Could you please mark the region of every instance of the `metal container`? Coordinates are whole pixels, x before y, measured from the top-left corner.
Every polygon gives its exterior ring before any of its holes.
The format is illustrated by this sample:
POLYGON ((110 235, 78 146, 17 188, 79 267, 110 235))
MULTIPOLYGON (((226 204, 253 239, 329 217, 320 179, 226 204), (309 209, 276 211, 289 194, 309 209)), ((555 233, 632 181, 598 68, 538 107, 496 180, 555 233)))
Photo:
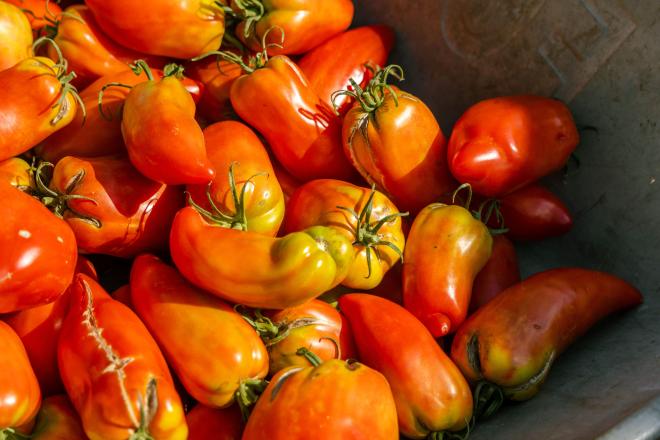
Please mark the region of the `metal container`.
POLYGON ((460 113, 479 100, 500 95, 530 93, 554 96, 568 103, 579 125, 597 128, 582 132, 582 140, 577 152, 581 166, 570 168, 566 176, 551 176, 545 183, 562 197, 575 214, 575 228, 566 237, 518 247, 525 275, 549 268, 574 265, 612 272, 636 285, 645 295, 645 305, 600 324, 559 358, 540 394, 528 402, 508 406, 493 418, 479 425, 471 438, 495 440, 538 439, 660 439, 660 126, 660 0, 356 0, 358 24, 386 23, 397 30, 397 44, 392 60, 405 68, 407 79, 400 87, 421 97, 433 109, 447 136, 460 113))

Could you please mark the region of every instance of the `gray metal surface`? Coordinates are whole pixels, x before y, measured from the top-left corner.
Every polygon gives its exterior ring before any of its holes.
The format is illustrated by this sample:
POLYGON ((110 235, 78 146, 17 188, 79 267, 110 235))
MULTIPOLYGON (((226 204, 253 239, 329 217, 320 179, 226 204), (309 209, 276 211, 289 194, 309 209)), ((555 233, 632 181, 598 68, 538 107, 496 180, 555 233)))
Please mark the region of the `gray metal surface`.
POLYGON ((660 164, 660 0, 357 0, 358 23, 387 23, 397 29, 398 39, 393 59, 406 69, 407 79, 401 87, 418 95, 432 108, 448 136, 453 123, 468 106, 481 99, 504 94, 533 93, 558 96, 569 104, 579 124, 597 127, 598 132, 584 131, 578 153, 582 165, 563 178, 559 175, 548 179, 548 185, 566 201, 576 215, 576 227, 567 237, 518 247, 526 275, 552 267, 575 265, 610 271, 637 285, 645 295, 644 306, 601 324, 558 359, 540 395, 527 402, 509 407, 477 428, 472 439, 579 439, 636 440, 660 438, 660 164))

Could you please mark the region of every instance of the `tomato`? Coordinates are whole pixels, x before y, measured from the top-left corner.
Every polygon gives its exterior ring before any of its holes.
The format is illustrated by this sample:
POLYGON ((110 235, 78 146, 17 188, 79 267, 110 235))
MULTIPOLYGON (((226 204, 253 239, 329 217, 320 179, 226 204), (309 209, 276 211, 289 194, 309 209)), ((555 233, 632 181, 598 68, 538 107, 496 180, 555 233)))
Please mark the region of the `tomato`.
POLYGON ((0 162, 0 185, 4 185, 8 183, 23 190, 32 190, 34 186, 33 172, 32 167, 29 163, 22 159, 16 157, 14 158, 10 158, 0 162))
POLYGON ((72 280, 76 263, 77 254, 75 237, 65 222, 57 218, 34 198, 9 185, 3 184, 0 187, 0 199, 12 208, 6 211, 0 226, 0 313, 8 313, 53 302, 62 295, 72 280))
POLYGON ((492 237, 487 227, 480 221, 474 218, 471 212, 461 206, 438 204, 430 205, 423 209, 415 219, 409 234, 406 248, 404 252, 403 279, 403 297, 405 307, 415 315, 430 331, 434 337, 440 337, 456 330, 466 317, 474 279, 490 258, 492 249, 492 237))
POLYGON ((456 185, 449 173, 446 162, 446 140, 434 116, 428 107, 417 97, 387 85, 388 77, 393 76, 402 79, 404 74, 399 66, 391 65, 375 73, 373 78, 363 90, 355 83, 352 91, 344 91, 334 96, 345 95, 357 99, 343 120, 342 137, 345 154, 364 178, 390 197, 400 209, 417 213, 425 206, 452 192, 456 185))
POLYGON ((47 57, 30 57, 7 69, 0 72, 0 114, 4 115, 0 121, 0 161, 25 152, 54 132, 71 123, 77 110, 77 92, 69 83, 73 76, 66 74, 65 64, 56 64, 47 57))
POLYGON ((272 163, 274 170, 275 175, 282 189, 286 206, 288 202, 293 193, 303 184, 295 178, 287 171, 282 166, 279 162, 276 161, 272 163))
POLYGON ((120 287, 111 293, 112 298, 120 302, 133 310, 133 306, 131 298, 131 294, 130 285, 125 285, 120 287))
POLYGON ((143 174, 153 180, 171 185, 208 183, 214 176, 213 168, 206 155, 203 133, 195 119, 195 104, 190 94, 182 84, 178 70, 174 70, 159 80, 155 80, 148 66, 143 62, 137 62, 136 71, 144 70, 149 80, 133 86, 125 100, 121 125, 122 134, 131 162, 143 174))
POLYGON ((135 260, 131 273, 131 299, 135 310, 159 344, 171 366, 188 392, 199 402, 212 407, 226 407, 234 401, 234 397, 242 384, 265 378, 268 372, 268 353, 258 334, 230 305, 190 285, 176 270, 150 255, 142 255, 135 260))
POLYGON ((93 13, 100 27, 110 38, 123 46, 139 52, 176 58, 191 58, 215 49, 219 48, 224 32, 224 15, 220 5, 210 0, 185 0, 174 2, 167 0, 148 0, 137 3, 133 0, 114 0, 110 2, 103 0, 86 0, 86 4, 93 13))
POLYGON ((92 440, 107 440, 144 439, 149 435, 159 439, 186 439, 187 427, 180 399, 175 390, 166 362, 152 337, 137 316, 124 305, 114 300, 92 279, 79 273, 71 286, 71 308, 63 324, 58 345, 58 361, 62 380, 73 405, 81 417, 85 433, 92 440))
MULTIPOLYGON (((351 78, 358 84, 362 86, 366 85, 373 75, 366 65, 381 66, 386 63, 394 42, 394 32, 389 26, 381 25, 375 25, 356 28, 337 35, 304 55, 298 62, 299 67, 304 73, 313 89, 324 101, 328 106, 333 106, 332 95, 335 91, 347 89, 350 85, 351 78)), ((334 103, 338 108, 339 114, 344 114, 350 109, 352 102, 348 96, 340 95, 334 103)))
POLYGON ((199 404, 189 411, 186 417, 189 428, 189 435, 188 440, 241 440, 243 429, 243 422, 241 413, 236 405, 222 409, 213 408, 199 404))
POLYGON ((275 238, 210 224, 192 207, 186 207, 176 215, 170 234, 170 248, 173 261, 181 273, 192 283, 228 301, 257 308, 282 309, 302 304, 339 284, 345 277, 353 261, 354 256, 350 241, 334 230, 326 227, 315 227, 279 238, 275 238))
POLYGON ((246 425, 242 440, 261 440, 267 438, 271 440, 308 440, 311 434, 316 440, 346 439, 395 440, 399 438, 395 403, 387 380, 378 372, 358 362, 337 360, 330 360, 323 363, 312 354, 309 359, 313 366, 286 368, 275 375, 256 405, 246 425))
POLYGON ((266 339, 270 361, 269 374, 273 375, 283 369, 292 366, 306 367, 310 362, 295 353, 301 347, 307 348, 324 361, 332 359, 349 359, 355 357, 355 350, 350 329, 347 320, 333 307, 322 300, 312 300, 302 305, 267 314, 272 323, 279 328, 277 336, 271 340, 266 339))
POLYGON ((184 72, 191 78, 200 82, 204 85, 200 101, 197 107, 197 113, 211 122, 233 119, 234 115, 230 99, 230 91, 234 80, 242 75, 243 71, 241 67, 232 62, 220 59, 210 58, 206 58, 187 64, 184 72))
POLYGON ((472 394, 468 384, 457 367, 442 350, 422 323, 402 307, 388 300, 367 294, 349 294, 339 298, 339 306, 351 324, 360 358, 365 364, 382 373, 390 384, 396 404, 400 432, 408 438, 434 438, 444 431, 459 431, 466 427, 472 416, 472 394))
MULTIPOLYGON (((143 54, 126 48, 116 43, 101 31, 94 16, 88 7, 84 5, 73 5, 65 9, 65 13, 60 18, 54 40, 58 45, 72 70, 78 75, 74 82, 79 86, 87 85, 98 78, 107 75, 116 74, 126 70, 128 65, 135 60, 146 58, 143 54)), ((161 68, 164 63, 155 56, 147 59, 151 65, 159 64, 161 68)), ((57 55, 54 46, 49 46, 49 56, 55 60, 57 55)))
POLYGON ((143 252, 163 249, 166 245, 165 240, 175 214, 184 203, 180 189, 149 180, 138 172, 125 157, 103 157, 84 159, 69 156, 60 160, 54 168, 47 197, 51 198, 52 209, 66 221, 74 232, 80 251, 88 253, 98 253, 122 257, 131 257, 143 252))
POLYGON ((355 178, 355 171, 343 154, 341 140, 341 120, 316 94, 298 67, 286 56, 276 56, 267 61, 262 67, 254 69, 248 66, 247 73, 234 81, 230 94, 232 106, 239 116, 263 135, 277 158, 288 172, 301 181, 307 181, 319 178, 334 178, 342 180, 350 180, 355 178))
POLYGON ((83 430, 79 416, 75 411, 66 395, 56 395, 44 399, 37 417, 37 422, 31 437, 32 440, 87 440, 83 430))
POLYGON ((60 6, 53 1, 45 0, 3 0, 7 3, 10 3, 20 8, 25 13, 32 29, 37 31, 51 24, 55 19, 59 18, 62 11, 60 6))
POLYGON ((507 289, 471 316, 461 327, 454 338, 451 351, 452 357, 467 378, 472 381, 487 380, 492 386, 499 387, 506 397, 515 400, 525 400, 534 396, 546 378, 553 363, 559 354, 597 322, 609 314, 636 306, 642 302, 642 296, 635 288, 624 281, 606 273, 576 268, 562 268, 539 273, 507 289))
MULTIPOLYGON (((72 123, 50 136, 35 149, 37 155, 43 159, 53 163, 68 155, 80 157, 95 157, 126 152, 121 131, 121 109, 129 92, 127 88, 118 86, 106 88, 103 95, 103 115, 100 111, 98 101, 99 91, 105 86, 111 83, 119 83, 127 85, 135 85, 147 80, 147 75, 143 72, 138 75, 128 68, 120 73, 101 77, 82 91, 80 95, 86 110, 86 118, 83 125, 83 114, 78 111, 72 123)), ((183 83, 194 99, 199 99, 200 93, 199 85, 187 78, 183 78, 183 83)), ((160 79, 163 75, 162 71, 153 68, 152 72, 155 78, 160 79)))
POLYGON ((354 289, 371 289, 379 285, 387 271, 401 259, 405 241, 402 229, 401 216, 408 215, 399 213, 397 207, 382 193, 336 180, 322 179, 309 182, 299 188, 292 196, 288 203, 285 231, 289 232, 298 231, 317 225, 321 225, 331 227, 353 242, 356 258, 343 284, 354 289))
POLYGON ((509 193, 562 168, 579 142, 579 135, 569 109, 561 101, 537 96, 512 96, 489 99, 478 103, 467 110, 455 124, 448 146, 448 161, 452 173, 459 181, 471 184, 475 192, 490 197, 498 197, 509 193))
POLYGON ((283 54, 301 54, 317 46, 331 37, 347 29, 350 25, 353 18, 354 10, 353 1, 347 0, 229 0, 233 14, 241 21, 236 27, 236 36, 245 44, 255 51, 261 51, 264 39, 268 45, 282 43, 282 47, 271 47, 269 52, 283 54), (279 32, 268 32, 273 28, 279 29, 279 32))
POLYGON ((508 228, 507 236, 516 241, 540 240, 565 234, 573 227, 573 219, 567 206, 555 195, 543 186, 536 184, 532 184, 502 197, 500 203, 500 211, 504 220, 504 227, 508 228))
MULTIPOLYGON (((30 24, 25 14, 17 7, 5 1, 0 2, 0 41, 4 42, 0 48, 0 71, 7 69, 32 56, 32 50, 33 38, 30 24)), ((6 86, 3 78, 3 88, 6 86)))
POLYGON ((247 224, 247 230, 272 236, 276 236, 284 216, 284 197, 266 149, 260 140, 250 128, 240 122, 226 121, 207 126, 203 131, 207 153, 215 171, 216 175, 211 185, 189 185, 188 190, 195 202, 208 210, 212 208, 207 200, 207 190, 218 208, 226 214, 231 225, 232 220, 247 224), (229 180, 226 174, 229 170, 231 174, 229 180))
POLYGON ((516 250, 512 242, 503 235, 495 235, 493 239, 492 251, 491 256, 474 280, 469 310, 471 312, 481 307, 507 288, 519 282, 521 278, 516 250))
POLYGON ((0 372, 0 438, 13 438, 12 433, 18 428, 31 422, 38 412, 41 401, 41 395, 38 382, 30 364, 26 351, 20 339, 8 324, 0 320, 0 363, 1 367, 0 372))

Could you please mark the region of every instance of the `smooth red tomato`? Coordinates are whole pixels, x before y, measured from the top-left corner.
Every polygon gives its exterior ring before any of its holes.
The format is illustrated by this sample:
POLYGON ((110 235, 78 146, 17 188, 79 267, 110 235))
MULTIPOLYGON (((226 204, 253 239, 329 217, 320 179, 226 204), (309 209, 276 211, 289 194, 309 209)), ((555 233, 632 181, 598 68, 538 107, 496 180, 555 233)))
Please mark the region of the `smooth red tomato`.
MULTIPOLYGON (((7 69, 32 56, 32 52, 33 36, 29 21, 25 14, 17 7, 7 2, 2 1, 0 4, 0 41, 2 41, 2 45, 0 45, 0 71, 7 69)), ((2 88, 6 87, 3 81, 2 88)))
POLYGON ((365 86, 372 77, 372 73, 367 66, 382 66, 386 63, 394 42, 395 35, 393 29, 384 25, 376 25, 356 28, 339 34, 307 53, 298 61, 298 65, 308 79, 311 86, 330 108, 335 104, 340 114, 345 114, 350 108, 352 101, 349 96, 339 95, 333 104, 332 95, 335 91, 344 90, 351 86, 351 79, 361 86, 365 86))
POLYGON ((53 302, 62 295, 71 282, 76 264, 77 253, 75 236, 66 223, 49 212, 39 201, 8 184, 0 184, 0 199, 12 208, 6 211, 0 226, 0 313, 8 313, 53 302))
POLYGON ((266 149, 261 141, 251 129, 242 123, 234 121, 224 121, 207 126, 203 132, 208 157, 215 171, 215 177, 210 185, 189 185, 187 189, 195 203, 208 210, 212 209, 207 197, 208 191, 217 208, 227 215, 228 226, 235 222, 247 224, 247 231, 276 236, 284 217, 284 197, 266 149), (239 200, 238 207, 235 200, 239 200))
POLYGON ((302 184, 299 180, 294 177, 278 162, 274 160, 273 165, 275 175, 282 189, 285 201, 285 205, 287 204, 293 194, 302 184))
POLYGON ((111 293, 112 298, 120 302, 133 310, 133 305, 132 305, 130 285, 125 285, 120 287, 111 293))
POLYGON ((183 0, 174 2, 167 0, 146 0, 137 3, 133 0, 114 0, 109 2, 104 0, 87 0, 86 3, 93 13, 100 27, 108 36, 121 45, 139 52, 176 58, 188 59, 218 48, 224 35, 224 15, 221 2, 209 0, 183 0))
POLYGON ((3 368, 0 368, 0 438, 12 438, 12 431, 31 422, 37 414, 41 401, 41 395, 38 382, 30 364, 26 351, 20 339, 8 324, 0 320, 0 364, 3 368))
POLYGON ((241 413, 237 405, 221 409, 208 407, 199 403, 186 415, 187 423, 189 427, 189 435, 188 440, 241 440, 244 424, 241 413))
POLYGON ((516 250, 512 242, 503 235, 495 235, 493 239, 492 251, 491 256, 488 261, 474 279, 469 309, 470 313, 481 307, 507 288, 519 282, 521 278, 516 250))
POLYGON ((538 96, 511 96, 484 100, 470 107, 454 125, 447 152, 449 166, 454 177, 461 182, 471 184, 475 192, 490 197, 503 196, 562 168, 578 144, 579 135, 569 109, 561 101, 538 96))
POLYGON ((25 14, 26 15, 32 29, 36 31, 40 30, 48 25, 52 25, 55 20, 59 17, 62 11, 60 6, 56 2, 47 0, 5 0, 6 3, 10 3, 22 9, 25 14))
POLYGON ((198 81, 204 85, 201 97, 197 107, 197 114, 207 120, 211 123, 235 118, 234 112, 231 106, 230 95, 231 86, 235 80, 243 74, 242 68, 238 65, 232 62, 212 57, 208 57, 194 62, 188 63, 185 70, 186 75, 193 79, 198 81))
POLYGON ((175 214, 183 206, 183 196, 179 188, 158 183, 146 178, 135 169, 126 157, 117 156, 82 159, 69 156, 60 160, 54 168, 50 188, 55 193, 48 195, 55 200, 52 207, 57 214, 61 215, 74 232, 79 249, 86 253, 104 254, 122 257, 131 257, 143 252, 161 250, 167 247, 166 239, 175 214))
POLYGON ((38 414, 35 427, 30 439, 35 440, 88 440, 82 428, 80 418, 66 395, 56 395, 44 399, 38 414))
POLYGON ((168 440, 186 439, 188 431, 181 401, 176 391, 167 365, 156 343, 138 317, 124 305, 114 300, 92 279, 79 273, 71 286, 71 308, 64 322, 58 343, 58 361, 62 380, 72 403, 81 417, 85 433, 92 440, 125 440, 134 435, 138 438, 154 438, 168 440))
POLYGON ((306 52, 333 36, 347 29, 350 25, 353 17, 354 9, 352 0, 251 0, 247 2, 243 0, 228 0, 234 16, 240 20, 235 31, 237 37, 254 51, 262 50, 264 39, 267 45, 278 44, 282 47, 273 46, 268 49, 270 54, 298 54, 306 52))

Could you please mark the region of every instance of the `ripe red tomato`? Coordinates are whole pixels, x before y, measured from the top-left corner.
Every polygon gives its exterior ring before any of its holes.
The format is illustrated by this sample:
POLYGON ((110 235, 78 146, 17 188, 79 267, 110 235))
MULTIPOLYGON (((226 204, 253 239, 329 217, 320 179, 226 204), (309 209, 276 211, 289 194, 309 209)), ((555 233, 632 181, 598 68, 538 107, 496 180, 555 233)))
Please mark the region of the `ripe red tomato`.
POLYGON ((503 235, 495 235, 493 239, 492 253, 488 261, 474 279, 469 309, 470 313, 481 307, 507 288, 519 282, 521 278, 516 250, 512 242, 503 235))
POLYGON ((10 3, 22 9, 27 17, 31 27, 34 31, 38 31, 48 25, 52 25, 52 21, 58 18, 62 12, 61 7, 56 2, 48 0, 5 0, 6 3, 10 3))
POLYGON ((237 405, 222 409, 214 408, 199 404, 187 413, 186 418, 189 429, 189 435, 188 440, 241 440, 244 424, 241 413, 237 405))

